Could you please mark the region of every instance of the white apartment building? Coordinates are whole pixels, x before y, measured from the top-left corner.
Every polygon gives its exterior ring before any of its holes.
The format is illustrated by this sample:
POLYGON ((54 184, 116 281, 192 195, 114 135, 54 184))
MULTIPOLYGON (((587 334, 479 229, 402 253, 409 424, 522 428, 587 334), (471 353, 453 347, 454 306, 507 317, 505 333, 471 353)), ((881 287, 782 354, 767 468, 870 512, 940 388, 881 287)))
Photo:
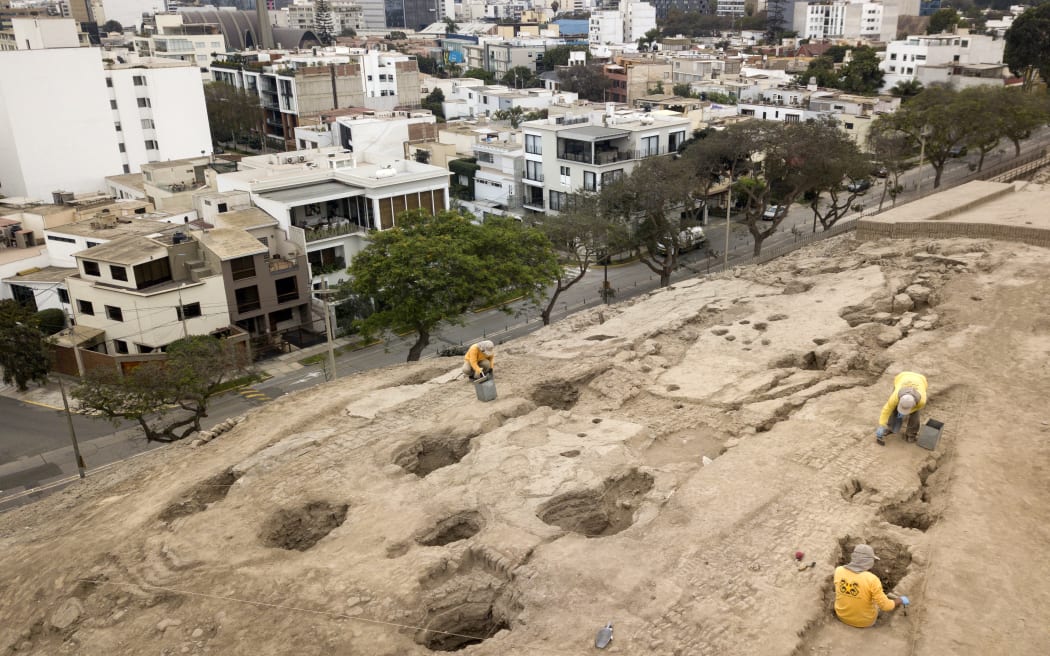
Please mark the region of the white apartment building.
POLYGON ((320 286, 322 279, 334 284, 346 278, 344 271, 354 255, 367 245, 367 231, 392 228, 400 212, 421 208, 434 212, 449 208, 449 174, 447 169, 402 159, 388 159, 386 164, 365 164, 358 161, 354 153, 337 147, 325 149, 293 152, 244 158, 239 162, 242 170, 216 176, 218 192, 240 191, 249 193, 253 205, 275 219, 292 241, 303 245, 313 270, 329 269, 332 263, 343 263, 335 270, 313 276, 314 287, 320 286))
POLYGON ((656 8, 651 4, 637 0, 623 0, 617 9, 592 11, 589 22, 589 44, 596 45, 634 43, 647 32, 656 27, 656 8))
POLYGON ((524 161, 524 148, 521 142, 510 140, 501 140, 495 135, 486 135, 478 140, 472 148, 479 168, 475 173, 474 182, 474 192, 475 202, 480 208, 507 209, 521 206, 521 183, 524 161))
POLYGON ((524 155, 522 202, 525 209, 536 212, 560 211, 571 193, 579 191, 596 191, 630 173, 637 164, 645 159, 674 153, 689 136, 691 128, 689 119, 627 110, 615 110, 611 102, 604 111, 562 115, 523 123, 524 155))
POLYGON ((211 81, 209 68, 216 54, 226 52, 227 48, 225 38, 221 32, 213 34, 200 34, 188 33, 181 14, 155 15, 157 32, 135 37, 133 41, 136 52, 143 57, 153 57, 171 59, 187 62, 199 68, 206 81, 211 81))
POLYGON ((897 3, 836 0, 832 2, 798 2, 794 4, 792 28, 797 31, 799 37, 816 40, 835 39, 861 39, 873 41, 889 41, 895 38, 900 11, 897 3))
MULTIPOLYGON (((313 0, 295 0, 292 4, 272 14, 277 27, 315 30, 315 13, 313 0)), ((337 36, 345 30, 350 29, 356 31, 365 29, 366 25, 363 9, 361 5, 350 0, 331 0, 330 6, 334 35, 337 36)))
POLYGON ((1005 41, 989 36, 968 34, 961 30, 959 34, 917 35, 889 43, 880 67, 885 73, 883 89, 889 89, 902 81, 917 80, 925 84, 937 81, 944 81, 961 86, 988 84, 1003 85, 1003 57, 1005 41))
POLYGON ((451 96, 446 96, 446 101, 442 104, 446 119, 465 118, 486 115, 490 116, 501 110, 505 111, 518 107, 527 112, 546 109, 555 104, 571 104, 577 102, 578 94, 571 92, 553 92, 546 89, 514 89, 499 85, 474 87, 457 87, 451 96))
POLYGON ((39 50, 47 48, 73 48, 81 46, 77 23, 73 20, 54 17, 15 17, 9 18, 11 28, 0 30, 0 51, 17 50, 39 50))
POLYGON ((437 118, 428 111, 399 110, 395 112, 378 112, 368 115, 342 116, 321 127, 296 127, 296 141, 300 150, 338 146, 353 153, 359 163, 386 163, 397 153, 403 153, 405 142, 420 138, 428 126, 436 125, 437 118))

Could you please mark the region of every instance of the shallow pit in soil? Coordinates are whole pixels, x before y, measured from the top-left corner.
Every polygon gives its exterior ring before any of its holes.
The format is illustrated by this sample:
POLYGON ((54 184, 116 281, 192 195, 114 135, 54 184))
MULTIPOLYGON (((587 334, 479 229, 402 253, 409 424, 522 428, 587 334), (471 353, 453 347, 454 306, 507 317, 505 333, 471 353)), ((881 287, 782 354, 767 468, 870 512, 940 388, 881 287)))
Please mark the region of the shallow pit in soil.
POLYGON ((265 546, 288 550, 305 551, 313 547, 333 530, 344 523, 349 508, 348 504, 334 504, 324 501, 312 501, 303 506, 277 510, 265 524, 260 534, 260 538, 265 546))
POLYGON ((568 381, 552 381, 537 386, 530 397, 539 406, 548 406, 555 410, 567 410, 573 408, 579 400, 580 391, 574 384, 568 381))
POLYGON ((634 513, 654 484, 654 478, 648 473, 633 470, 625 474, 607 479, 600 487, 566 493, 555 497, 544 503, 537 511, 538 518, 548 524, 590 537, 602 537, 617 534, 634 524, 634 513))
POLYGON ((226 470, 221 473, 205 479, 182 495, 180 499, 164 509, 159 516, 160 521, 170 522, 177 518, 192 515, 206 510, 209 505, 222 500, 227 496, 232 485, 238 480, 239 476, 230 470, 226 470))
POLYGON ((432 602, 426 609, 426 616, 421 626, 425 629, 416 634, 416 641, 431 651, 444 652, 459 651, 467 647, 481 643, 503 630, 511 630, 513 622, 522 609, 514 600, 514 591, 509 581, 476 568, 472 568, 450 580, 440 587, 430 591, 432 602))
POLYGON ((866 538, 847 536, 839 540, 840 552, 839 564, 846 564, 850 561, 854 547, 858 544, 867 544, 873 548, 878 559, 870 571, 880 578, 885 592, 891 592, 899 581, 906 575, 912 559, 910 551, 907 547, 889 538, 875 536, 866 538))
POLYGON ((656 437, 648 444, 642 454, 642 460, 645 465, 654 467, 685 462, 700 464, 704 455, 713 460, 726 452, 725 444, 728 436, 700 427, 677 431, 656 437))
POLYGON ((469 453, 471 446, 471 437, 428 437, 420 439, 412 445, 398 453, 395 457, 394 462, 406 471, 422 478, 441 468, 456 464, 469 453))
POLYGON ((482 528, 484 523, 479 513, 472 511, 455 514, 441 521, 429 532, 417 538, 417 543, 423 546, 442 546, 470 538, 478 533, 482 528))
POLYGON ((930 512, 928 504, 916 501, 889 507, 880 512, 880 517, 890 523, 905 528, 915 529, 925 532, 936 522, 937 517, 930 512))

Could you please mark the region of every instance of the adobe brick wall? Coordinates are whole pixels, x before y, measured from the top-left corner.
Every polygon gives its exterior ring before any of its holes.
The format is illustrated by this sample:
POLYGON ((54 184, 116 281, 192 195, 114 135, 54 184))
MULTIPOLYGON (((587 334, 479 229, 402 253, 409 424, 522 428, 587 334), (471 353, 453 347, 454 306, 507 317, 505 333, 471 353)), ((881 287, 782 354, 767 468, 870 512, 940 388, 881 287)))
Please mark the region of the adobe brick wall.
POLYGON ((993 222, 983 223, 940 221, 922 221, 887 223, 862 219, 857 224, 856 239, 863 241, 882 239, 940 239, 959 238, 990 239, 1025 243, 1030 245, 1050 248, 1050 230, 1026 226, 1013 226, 998 224, 993 222))

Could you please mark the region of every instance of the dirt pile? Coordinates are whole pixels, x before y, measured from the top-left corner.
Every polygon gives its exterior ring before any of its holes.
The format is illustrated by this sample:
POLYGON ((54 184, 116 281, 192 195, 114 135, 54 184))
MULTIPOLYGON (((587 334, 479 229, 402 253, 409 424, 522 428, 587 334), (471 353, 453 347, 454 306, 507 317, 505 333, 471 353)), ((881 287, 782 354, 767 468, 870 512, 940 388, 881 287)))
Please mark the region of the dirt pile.
POLYGON ((622 304, 575 316, 500 349, 500 399, 482 405, 470 385, 450 375, 460 364, 448 358, 361 374, 263 406, 228 433, 198 449, 176 444, 32 506, 0 515, 1 654, 284 654, 296 652, 378 656, 459 651, 472 654, 575 654, 592 649, 594 632, 612 619, 617 633, 609 653, 671 655, 722 654, 1044 654, 1050 651, 1045 625, 1050 592, 1035 583, 1050 574, 1044 560, 1050 511, 1046 478, 1050 432, 1045 410, 1050 378, 1050 261, 1041 248, 974 240, 857 243, 848 237, 826 241, 769 264, 683 284, 622 304), (830 609, 830 573, 860 540, 876 547, 882 580, 914 601, 908 615, 895 613, 867 632, 837 623, 830 609), (922 371, 932 382, 928 416, 946 423, 936 452, 894 438, 877 447, 873 432, 894 375, 903 368, 922 371), (795 550, 817 566, 799 571, 795 550))

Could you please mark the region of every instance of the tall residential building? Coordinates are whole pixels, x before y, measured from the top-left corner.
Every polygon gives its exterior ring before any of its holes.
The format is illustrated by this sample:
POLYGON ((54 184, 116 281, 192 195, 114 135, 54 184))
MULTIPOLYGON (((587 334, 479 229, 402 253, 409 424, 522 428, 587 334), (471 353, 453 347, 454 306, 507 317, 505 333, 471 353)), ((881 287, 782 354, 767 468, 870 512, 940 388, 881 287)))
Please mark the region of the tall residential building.
POLYGON ((71 20, 55 17, 12 17, 9 21, 10 27, 0 30, 0 51, 15 50, 38 50, 46 48, 75 48, 81 45, 76 22, 71 20))
MULTIPOLYGON (((315 18, 315 2, 311 0, 295 0, 292 4, 274 13, 277 26, 316 31, 315 18)), ((338 35, 345 30, 350 29, 357 31, 365 28, 365 20, 362 7, 351 0, 333 0, 330 4, 330 12, 333 24, 334 35, 338 35)))
POLYGON ((438 11, 437 0, 385 0, 384 6, 385 14, 385 24, 388 29, 417 30, 436 22, 440 22, 441 18, 438 11))
POLYGON ((140 56, 173 59, 188 62, 199 68, 206 81, 211 81, 209 67, 216 54, 226 52, 226 41, 220 30, 215 25, 201 24, 185 25, 181 14, 163 14, 154 16, 155 31, 151 30, 143 36, 135 36, 134 41, 136 50, 140 56))
POLYGON ((592 45, 609 44, 633 43, 656 27, 657 9, 651 3, 638 0, 624 0, 616 10, 593 11, 590 16, 589 33, 589 41, 592 45))
POLYGON ((313 117, 334 109, 350 107, 390 110, 398 106, 418 106, 421 100, 418 68, 415 57, 401 54, 338 47, 318 50, 316 54, 291 54, 272 64, 246 63, 241 59, 234 61, 215 61, 211 68, 214 81, 224 82, 258 95, 264 111, 267 136, 285 141, 287 149, 295 149, 294 128, 302 125, 301 116, 313 117))
POLYGON ((969 34, 962 30, 957 34, 917 35, 889 43, 879 67, 885 72, 883 90, 890 89, 901 81, 916 80, 926 85, 939 82, 962 86, 991 85, 1003 85, 1007 67, 1003 64, 1004 41, 991 36, 969 34))
MULTIPOLYGON (((650 0, 656 10, 656 17, 662 19, 667 17, 669 11, 673 9, 683 12, 691 12, 708 13, 710 9, 710 0, 650 0)), ((722 2, 718 2, 718 11, 721 16, 722 13, 722 2)))
POLYGON ((523 203, 524 209, 539 213, 565 209, 570 194, 579 191, 596 191, 628 174, 643 160, 676 152, 692 131, 689 118, 672 117, 633 111, 616 111, 613 103, 609 103, 605 111, 571 114, 523 123, 522 128, 524 138, 523 203))
POLYGON ((797 2, 790 17, 792 29, 798 32, 799 37, 814 40, 837 39, 863 39, 875 41, 889 41, 895 38, 900 8, 896 2, 851 2, 843 0, 830 2, 797 2))

